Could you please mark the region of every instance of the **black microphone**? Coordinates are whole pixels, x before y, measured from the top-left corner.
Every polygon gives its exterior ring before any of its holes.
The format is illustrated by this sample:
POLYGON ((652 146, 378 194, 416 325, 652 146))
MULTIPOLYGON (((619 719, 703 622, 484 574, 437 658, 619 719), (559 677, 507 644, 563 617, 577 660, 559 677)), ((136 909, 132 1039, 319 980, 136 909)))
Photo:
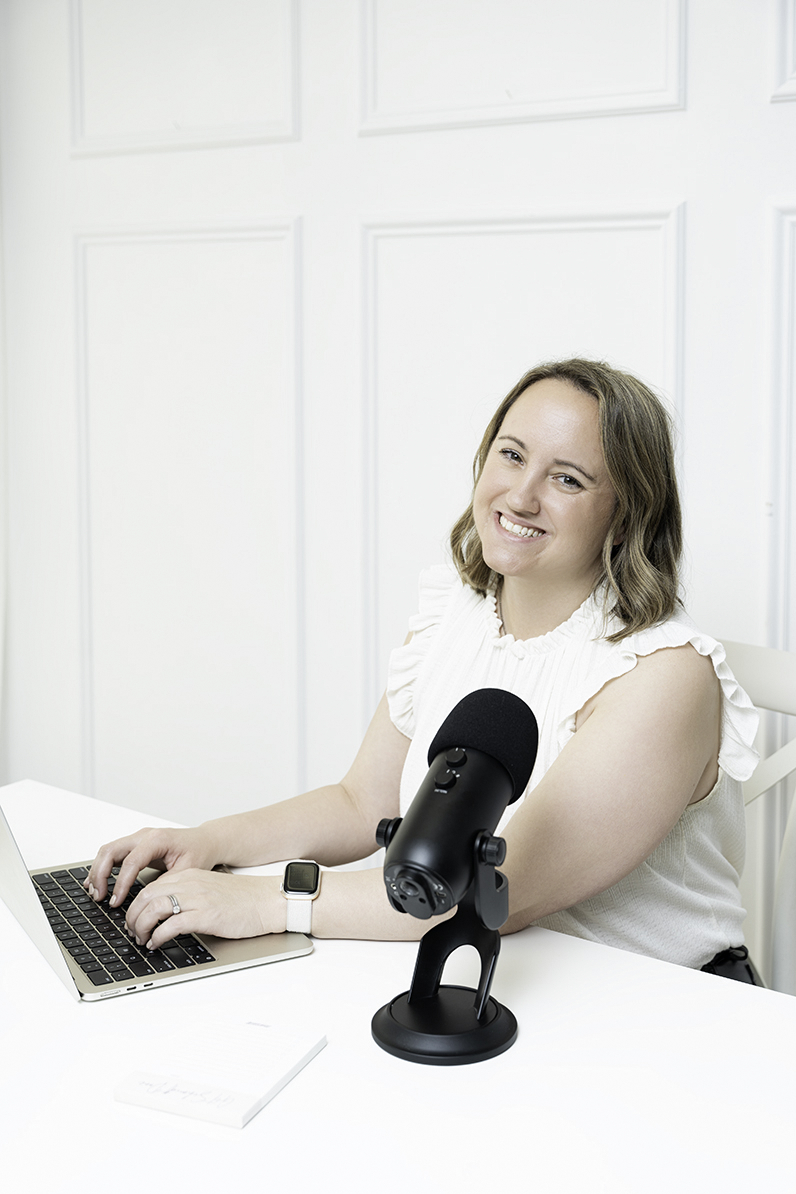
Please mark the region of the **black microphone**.
POLYGON ((454 707, 433 739, 427 756, 431 767, 405 817, 381 821, 377 834, 378 843, 387 847, 384 868, 384 882, 393 908, 424 920, 456 906, 473 881, 477 838, 482 861, 499 866, 505 858, 505 843, 492 835, 507 805, 522 795, 534 766, 538 742, 537 722, 527 703, 506 690, 484 688, 469 694, 454 707))

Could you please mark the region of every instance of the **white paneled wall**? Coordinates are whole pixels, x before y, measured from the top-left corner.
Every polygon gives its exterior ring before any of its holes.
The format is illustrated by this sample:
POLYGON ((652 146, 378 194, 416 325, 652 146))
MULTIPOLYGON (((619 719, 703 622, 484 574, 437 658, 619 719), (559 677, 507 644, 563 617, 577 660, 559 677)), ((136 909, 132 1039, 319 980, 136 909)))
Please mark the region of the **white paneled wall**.
POLYGON ((70 0, 72 108, 72 150, 78 154, 138 152, 291 139, 297 130, 297 0, 174 0, 70 0))
MULTIPOLYGON (((6 361, 8 599, 2 745, 4 779, 30 776, 191 822, 339 777, 349 762, 379 694, 390 647, 403 638, 420 568, 439 560, 449 526, 468 499, 471 457, 492 409, 521 373, 541 359, 581 352, 638 372, 662 392, 677 416, 688 544, 687 601, 698 622, 717 636, 796 647, 792 609, 796 585, 796 432, 796 0, 201 0, 3 0, 0 4, 0 190, 6 361)), ((779 840, 782 801, 753 810, 746 886, 753 948, 764 963, 767 890, 779 840)))
POLYGON ((363 5, 363 130, 370 132, 479 125, 501 122, 645 112, 678 108, 683 104, 684 0, 600 0, 558 0, 555 6, 506 0, 497 4, 436 0, 432 4, 402 0, 367 0, 363 5))
POLYGON ((298 785, 302 720, 297 702, 301 637, 299 488, 295 438, 295 333, 293 305, 296 247, 292 227, 82 239, 78 244, 82 375, 79 396, 81 461, 85 771, 91 787, 133 804, 144 790, 157 805, 179 791, 222 803, 231 787, 241 800, 254 805, 267 787, 268 759, 280 755, 287 787, 298 785))

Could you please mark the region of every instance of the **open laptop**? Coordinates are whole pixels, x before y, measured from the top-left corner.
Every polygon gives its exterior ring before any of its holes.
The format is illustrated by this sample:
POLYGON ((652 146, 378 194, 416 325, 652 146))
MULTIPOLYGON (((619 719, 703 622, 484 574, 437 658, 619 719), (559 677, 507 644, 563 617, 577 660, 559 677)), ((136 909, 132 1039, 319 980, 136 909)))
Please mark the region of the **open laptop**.
MULTIPOLYGON (((137 947, 124 930, 124 915, 130 896, 119 909, 110 909, 107 900, 98 906, 81 887, 91 862, 72 863, 29 871, 0 807, 0 896, 73 997, 80 1000, 94 1001, 205 976, 305 955, 313 951, 310 939, 301 933, 288 933, 233 940, 202 934, 185 934, 160 950, 152 951, 137 947)), ((146 884, 161 873, 150 868, 140 873, 137 883, 146 884)))

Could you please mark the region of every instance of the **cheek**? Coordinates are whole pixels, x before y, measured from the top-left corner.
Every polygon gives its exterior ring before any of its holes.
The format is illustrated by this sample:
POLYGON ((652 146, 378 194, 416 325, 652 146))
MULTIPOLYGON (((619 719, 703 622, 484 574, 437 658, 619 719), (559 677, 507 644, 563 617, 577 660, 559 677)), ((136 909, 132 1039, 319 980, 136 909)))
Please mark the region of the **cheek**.
POLYGON ((489 502, 483 474, 474 488, 473 497, 473 515, 477 525, 486 516, 486 512, 489 502))

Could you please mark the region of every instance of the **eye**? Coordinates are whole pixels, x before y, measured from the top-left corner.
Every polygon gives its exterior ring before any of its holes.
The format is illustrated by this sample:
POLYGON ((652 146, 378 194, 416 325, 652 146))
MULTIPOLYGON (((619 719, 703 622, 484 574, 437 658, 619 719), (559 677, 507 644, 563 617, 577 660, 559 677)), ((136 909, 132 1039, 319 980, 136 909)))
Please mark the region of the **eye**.
POLYGON ((499 454, 512 463, 522 463, 522 457, 516 450, 506 447, 499 449, 499 454))
POLYGON ((555 478, 562 483, 564 488, 573 491, 578 491, 583 488, 582 484, 575 478, 570 475, 564 474, 560 474, 555 478))

